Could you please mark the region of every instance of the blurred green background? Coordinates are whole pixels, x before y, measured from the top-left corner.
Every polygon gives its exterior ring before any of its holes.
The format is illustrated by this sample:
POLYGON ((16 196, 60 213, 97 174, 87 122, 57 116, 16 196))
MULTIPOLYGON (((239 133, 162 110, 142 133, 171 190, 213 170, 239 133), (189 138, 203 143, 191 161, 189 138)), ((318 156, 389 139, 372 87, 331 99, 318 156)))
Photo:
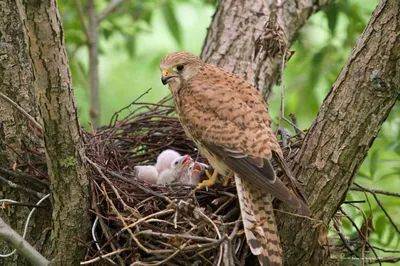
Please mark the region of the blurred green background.
MULTIPOLYGON (((148 89, 153 88, 142 98, 140 102, 157 102, 169 93, 168 88, 161 84, 158 66, 159 60, 166 54, 173 51, 184 50, 199 54, 214 12, 216 8, 216 1, 196 0, 178 0, 172 1, 150 0, 144 1, 126 0, 99 24, 99 68, 100 78, 101 124, 107 124, 113 113, 127 105, 148 89)), ((292 113, 296 114, 300 127, 305 129, 310 126, 318 111, 320 105, 337 77, 358 37, 362 32, 379 0, 337 0, 324 10, 313 15, 301 32, 292 48, 295 52, 284 73, 284 83, 286 88, 285 103, 285 114, 292 113)), ((400 153, 399 106, 397 104, 388 118, 360 170, 355 181, 366 187, 396 192, 400 191, 400 153)), ((76 7, 73 1, 59 1, 62 14, 67 45, 81 124, 87 127, 89 116, 88 51, 76 7)), ((375 230, 371 235, 373 245, 389 249, 400 249, 400 236, 371 195, 367 195, 371 203, 371 211, 366 203, 358 205, 369 215, 372 211, 375 230)), ((400 198, 378 195, 383 205, 395 223, 400 228, 400 198)), ((279 100, 280 88, 276 87, 270 103, 271 116, 276 120, 279 110, 279 100)), ((360 227, 363 222, 363 216, 358 210, 345 204, 344 208, 360 227)), ((356 232, 346 219, 342 219, 346 236, 357 236, 356 232)), ((365 200, 364 193, 351 191, 347 200, 365 200)), ((99 13, 110 1, 96 0, 96 8, 99 13)), ((394 255, 377 251, 380 257, 394 255)), ((350 261, 354 265, 362 265, 356 261, 350 261)))

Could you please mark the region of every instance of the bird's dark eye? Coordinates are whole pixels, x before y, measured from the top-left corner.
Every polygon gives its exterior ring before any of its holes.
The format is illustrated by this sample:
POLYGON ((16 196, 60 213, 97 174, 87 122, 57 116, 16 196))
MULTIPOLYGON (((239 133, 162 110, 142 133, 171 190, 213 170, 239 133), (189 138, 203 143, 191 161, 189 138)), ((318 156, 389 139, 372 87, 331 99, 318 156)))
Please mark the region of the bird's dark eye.
POLYGON ((177 165, 178 163, 178 161, 176 161, 175 160, 174 165, 177 165))
POLYGON ((182 71, 184 69, 184 65, 180 64, 179 63, 176 67, 176 68, 178 71, 182 71))

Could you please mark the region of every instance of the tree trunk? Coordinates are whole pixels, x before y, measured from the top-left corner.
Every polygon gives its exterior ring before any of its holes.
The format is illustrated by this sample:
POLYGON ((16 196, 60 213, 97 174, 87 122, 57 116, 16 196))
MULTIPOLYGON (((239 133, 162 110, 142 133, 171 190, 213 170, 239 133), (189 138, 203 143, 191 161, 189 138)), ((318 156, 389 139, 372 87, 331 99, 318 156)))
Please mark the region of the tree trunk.
POLYGON ((286 48, 294 39, 299 30, 311 15, 333 0, 327 0, 315 1, 311 0, 297 1, 282 1, 272 0, 242 1, 226 0, 221 1, 214 16, 205 41, 201 55, 201 58, 208 63, 220 66, 226 70, 237 74, 245 78, 253 85, 260 90, 266 100, 269 96, 271 87, 277 79, 282 59, 282 54, 276 54, 273 48, 267 51, 259 51, 256 55, 256 42, 259 38, 264 39, 263 36, 267 34, 268 29, 280 27, 282 34, 279 36, 274 36, 273 40, 266 39, 268 43, 264 46, 276 45, 274 41, 281 41, 286 48), (275 14, 277 23, 267 23, 270 17, 275 17, 270 14, 275 14), (276 7, 278 2, 283 2, 282 6, 276 7))
POLYGON ((87 251, 78 243, 86 243, 90 234, 89 199, 88 179, 84 163, 84 152, 81 131, 78 121, 76 107, 60 17, 55 0, 36 1, 32 0, 17 0, 20 18, 23 22, 35 77, 35 93, 41 116, 43 120, 47 165, 51 186, 53 211, 52 216, 53 228, 51 236, 52 245, 50 258, 54 258, 63 265, 78 265, 87 251))
MULTIPOLYGON (((33 84, 33 73, 30 63, 29 57, 24 40, 24 33, 14 0, 0 1, 0 93, 5 95, 21 107, 34 118, 38 118, 38 112, 35 102, 33 84)), ((26 153, 24 147, 28 147, 32 149, 43 149, 43 141, 36 135, 37 131, 24 115, 0 96, 0 170, 0 176, 20 185, 29 188, 42 192, 46 192, 44 187, 24 178, 20 178, 16 175, 11 176, 7 174, 15 163, 16 169, 14 173, 29 172, 27 165, 31 162, 39 160, 30 153, 26 153)), ((29 225, 29 233, 25 238, 41 252, 46 238, 45 228, 50 227, 50 208, 39 208, 33 216, 29 225)), ((26 218, 31 208, 19 206, 12 206, 5 209, 0 208, 0 215, 13 229, 22 234, 23 229, 26 218)), ((0 198, 35 204, 38 200, 37 197, 24 191, 10 187, 0 182, 0 198)), ((23 256, 13 256, 6 258, 1 258, 1 265, 29 265, 23 256)), ((5 254, 14 249, 9 245, 0 240, 0 253, 5 254)))
MULTIPOLYGON (((293 172, 305 186, 314 219, 322 221, 327 225, 345 198, 351 184, 361 164, 365 158, 383 123, 399 97, 400 73, 400 2, 396 0, 381 0, 370 21, 357 43, 330 92, 324 101, 317 116, 304 141, 303 145, 294 162, 293 172)), ((286 257, 286 265, 299 265, 300 260, 303 264, 309 259, 313 251, 312 247, 318 237, 319 228, 316 223, 279 214, 281 236, 283 240, 286 257)))

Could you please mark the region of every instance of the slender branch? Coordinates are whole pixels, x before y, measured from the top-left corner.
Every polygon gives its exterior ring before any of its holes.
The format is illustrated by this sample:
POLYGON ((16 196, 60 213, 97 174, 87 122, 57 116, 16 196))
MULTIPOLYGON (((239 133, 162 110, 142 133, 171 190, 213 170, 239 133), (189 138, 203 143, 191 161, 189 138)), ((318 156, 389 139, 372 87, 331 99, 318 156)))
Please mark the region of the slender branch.
POLYGON ((88 39, 89 57, 89 67, 90 89, 90 115, 94 128, 98 128, 100 124, 99 119, 100 121, 100 111, 99 88, 99 84, 98 61, 98 23, 97 14, 95 8, 95 0, 88 0, 88 9, 89 27, 89 31, 90 39, 88 39))
POLYGON ((0 177, 0 183, 4 183, 13 188, 22 190, 26 192, 34 195, 39 198, 41 198, 45 196, 45 194, 35 191, 29 188, 26 188, 13 182, 8 180, 5 178, 1 176, 0 177))
POLYGON ((388 213, 383 205, 373 190, 365 188, 358 184, 354 182, 354 186, 355 185, 361 189, 370 193, 371 193, 377 203, 388 219, 399 235, 400 235, 400 231, 396 224, 388 213))
POLYGON ((31 116, 21 107, 11 99, 1 92, 0 93, 0 97, 3 99, 18 110, 19 111, 31 122, 32 122, 33 125, 42 132, 43 132, 43 127, 31 116))
POLYGON ((85 15, 82 7, 80 3, 80 0, 74 0, 77 10, 79 20, 84 33, 87 40, 87 43, 90 43, 91 41, 91 36, 86 25, 85 20, 85 15))
POLYGON ((80 265, 86 265, 91 264, 100 260, 105 259, 111 256, 122 253, 122 252, 132 250, 131 248, 122 248, 124 249, 119 249, 109 253, 93 258, 93 259, 81 262, 80 265))
POLYGON ((382 251, 388 253, 400 253, 400 250, 390 250, 379 247, 372 245, 372 246, 374 249, 382 251))
POLYGON ((126 0, 113 0, 109 5, 100 12, 97 18, 97 23, 99 23, 104 19, 113 11, 122 3, 126 0))
POLYGON ((350 188, 350 190, 355 191, 368 192, 372 194, 380 194, 388 196, 400 197, 400 193, 396 192, 390 192, 382 190, 376 189, 372 189, 364 187, 359 184, 355 182, 353 184, 358 187, 354 187, 350 188))
POLYGON ((0 167, 0 173, 16 178, 28 180, 36 185, 39 185, 48 189, 49 185, 49 183, 34 176, 29 175, 22 172, 15 171, 15 172, 10 170, 4 169, 0 167))

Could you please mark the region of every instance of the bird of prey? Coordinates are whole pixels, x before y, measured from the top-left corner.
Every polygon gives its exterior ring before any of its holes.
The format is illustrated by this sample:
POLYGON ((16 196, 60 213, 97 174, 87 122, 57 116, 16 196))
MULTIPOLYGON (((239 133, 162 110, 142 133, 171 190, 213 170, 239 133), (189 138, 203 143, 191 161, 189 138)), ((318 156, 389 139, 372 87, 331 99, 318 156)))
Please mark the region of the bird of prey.
POLYGON ((170 167, 162 171, 159 175, 157 180, 157 184, 160 185, 164 185, 172 183, 176 181, 176 182, 180 182, 181 179, 186 179, 188 175, 188 169, 191 164, 193 160, 192 159, 189 155, 185 155, 179 157, 172 161, 170 167))
POLYGON ((252 253, 256 255, 261 265, 283 265, 283 257, 270 197, 269 194, 298 209, 304 214, 309 214, 309 210, 305 200, 296 196, 276 175, 271 163, 272 158, 283 163, 281 150, 271 126, 271 121, 266 104, 257 90, 241 77, 204 62, 199 57, 187 52, 175 52, 165 56, 160 63, 160 69, 162 73, 162 84, 167 84, 173 95, 177 114, 185 132, 195 142, 199 150, 216 170, 208 182, 199 184, 209 186, 216 181, 217 173, 227 175, 230 171, 234 171, 244 229, 247 241, 252 253))

